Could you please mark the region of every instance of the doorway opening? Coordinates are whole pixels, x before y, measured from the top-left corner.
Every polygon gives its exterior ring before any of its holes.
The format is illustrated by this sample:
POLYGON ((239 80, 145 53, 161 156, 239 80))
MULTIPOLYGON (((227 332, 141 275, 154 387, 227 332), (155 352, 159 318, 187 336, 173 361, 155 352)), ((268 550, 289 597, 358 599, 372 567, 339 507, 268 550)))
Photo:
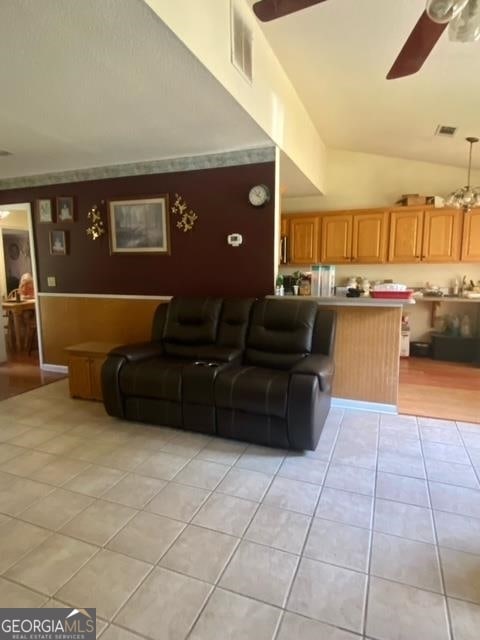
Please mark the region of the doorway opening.
POLYGON ((34 259, 33 233, 31 217, 30 203, 0 206, 0 290, 2 306, 2 325, 0 333, 0 400, 40 386, 64 376, 43 371, 41 367, 42 362, 37 287, 36 267, 34 259))

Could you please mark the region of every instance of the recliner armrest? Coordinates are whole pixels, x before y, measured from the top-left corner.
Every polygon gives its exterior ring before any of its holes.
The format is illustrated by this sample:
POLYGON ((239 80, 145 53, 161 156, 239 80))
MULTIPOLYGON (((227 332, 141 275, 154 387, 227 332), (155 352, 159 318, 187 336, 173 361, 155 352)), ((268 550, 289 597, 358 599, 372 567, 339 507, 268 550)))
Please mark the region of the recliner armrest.
POLYGON ((330 392, 332 380, 334 372, 334 361, 331 357, 320 354, 312 354, 303 359, 290 370, 290 375, 300 374, 305 375, 312 375, 318 378, 321 391, 330 392))
POLYGON ((123 345, 115 348, 109 352, 108 356, 119 356, 124 358, 130 362, 136 362, 150 358, 160 356, 164 353, 163 346, 160 342, 141 342, 143 343, 138 343, 123 345))

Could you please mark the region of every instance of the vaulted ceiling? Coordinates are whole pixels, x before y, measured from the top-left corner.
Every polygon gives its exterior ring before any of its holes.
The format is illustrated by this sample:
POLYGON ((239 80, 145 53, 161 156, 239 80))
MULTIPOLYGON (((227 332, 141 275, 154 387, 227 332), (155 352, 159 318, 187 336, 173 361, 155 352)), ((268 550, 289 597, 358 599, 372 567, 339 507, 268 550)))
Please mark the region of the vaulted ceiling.
MULTIPOLYGON (((387 81, 385 77, 425 6, 425 0, 327 0, 322 3, 268 23, 263 23, 263 30, 294 85, 327 146, 461 166, 466 166, 467 152, 466 136, 480 136, 480 84, 477 79, 480 68, 480 42, 467 44, 450 42, 445 32, 421 70, 415 75, 401 79, 387 81), (458 126, 454 139, 433 136, 438 124, 458 126)), ((474 159, 474 165, 480 169, 480 144, 474 159)))

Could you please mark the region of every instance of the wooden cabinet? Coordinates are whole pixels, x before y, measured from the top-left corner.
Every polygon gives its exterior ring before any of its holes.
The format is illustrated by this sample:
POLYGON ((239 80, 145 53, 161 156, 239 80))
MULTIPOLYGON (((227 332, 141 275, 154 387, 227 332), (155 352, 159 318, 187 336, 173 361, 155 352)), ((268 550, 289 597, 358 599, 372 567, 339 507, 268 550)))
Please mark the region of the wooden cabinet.
POLYGON ((352 224, 353 219, 351 214, 341 212, 337 213, 326 214, 322 216, 321 233, 321 262, 325 264, 339 264, 351 262, 352 224))
POLYGON ((353 216, 352 239, 352 262, 364 264, 373 263, 384 263, 386 259, 386 246, 388 219, 388 213, 384 211, 355 213, 353 216))
POLYGON ((289 220, 287 216, 282 214, 281 219, 280 232, 281 236, 288 236, 289 228, 289 220))
POLYGON ((424 211, 424 220, 423 237, 421 259, 424 262, 458 262, 460 258, 461 235, 463 212, 457 209, 434 209, 424 211))
POLYGON ((420 262, 423 220, 423 210, 400 211, 392 211, 390 217, 390 231, 388 257, 388 262, 401 263, 420 262))
POLYGON ((99 342, 87 342, 67 347, 68 357, 69 380, 70 394, 72 397, 95 400, 102 400, 101 382, 101 369, 109 351, 119 345, 113 343, 99 342))
POLYGON ((322 241, 321 262, 328 264, 357 263, 361 264, 385 262, 386 249, 387 213, 383 211, 356 211, 328 214, 322 215, 322 232, 321 237, 322 241))
POLYGON ((290 264, 308 265, 318 262, 326 264, 378 264, 387 262, 394 263, 450 263, 462 261, 480 261, 480 211, 476 210, 465 214, 461 210, 446 208, 430 207, 402 207, 388 211, 380 209, 339 211, 282 216, 281 234, 288 237, 288 260, 290 264))
POLYGON ((458 262, 460 258, 460 248, 462 219, 461 212, 455 209, 412 209, 408 210, 395 210, 391 212, 388 262, 403 263, 426 262, 437 263, 458 262))
POLYGON ((289 226, 289 260, 290 264, 294 264, 307 265, 318 262, 319 223, 320 219, 319 215, 315 214, 313 215, 303 216, 295 215, 290 217, 289 226))
POLYGON ((463 237, 461 259, 467 262, 473 262, 480 261, 480 209, 474 209, 466 213, 460 212, 464 217, 464 222, 463 237))

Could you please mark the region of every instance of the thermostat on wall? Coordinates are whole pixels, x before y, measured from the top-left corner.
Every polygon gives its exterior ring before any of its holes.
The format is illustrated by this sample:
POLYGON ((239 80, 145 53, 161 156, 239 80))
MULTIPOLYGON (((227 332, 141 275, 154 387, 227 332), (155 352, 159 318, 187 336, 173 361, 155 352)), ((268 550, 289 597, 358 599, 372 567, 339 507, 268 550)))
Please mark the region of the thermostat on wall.
POLYGON ((234 247, 237 247, 242 244, 243 240, 242 234, 234 233, 227 236, 227 240, 228 244, 234 247))

